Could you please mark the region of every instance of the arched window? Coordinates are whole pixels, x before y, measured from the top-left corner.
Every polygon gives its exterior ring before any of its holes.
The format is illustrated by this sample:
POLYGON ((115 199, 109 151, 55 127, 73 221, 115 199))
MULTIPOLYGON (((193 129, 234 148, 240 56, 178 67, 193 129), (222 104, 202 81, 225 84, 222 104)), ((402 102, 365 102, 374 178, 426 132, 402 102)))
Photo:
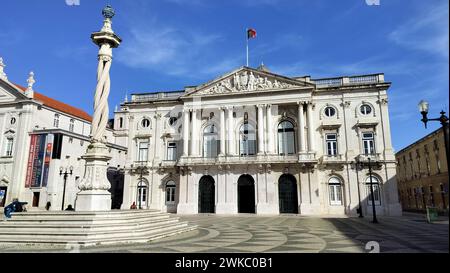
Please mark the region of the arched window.
MULTIPOLYGON (((374 201, 375 205, 381 205, 381 193, 380 189, 379 180, 377 177, 373 176, 372 177, 372 182, 374 201)), ((367 193, 368 191, 368 196, 367 201, 368 199, 368 205, 372 205, 371 183, 370 177, 367 177, 365 183, 366 181, 367 193)))
POLYGON ((138 189, 137 201, 137 205, 139 209, 144 208, 146 208, 148 203, 148 184, 145 180, 141 180, 138 184, 137 191, 138 189))
POLYGON ((278 146, 279 154, 282 155, 290 155, 295 154, 295 134, 294 127, 292 123, 288 121, 284 121, 279 124, 278 129, 278 146))
POLYGON ((360 110, 361 114, 366 115, 368 115, 372 113, 372 107, 368 104, 364 104, 360 106, 360 110))
POLYGON ((217 130, 214 124, 212 124, 208 126, 203 130, 203 146, 204 144, 203 153, 203 157, 208 158, 213 158, 217 157, 218 145, 217 134, 217 130))
POLYGON ((240 135, 240 155, 243 156, 251 156, 256 154, 256 135, 254 127, 251 124, 245 123, 240 127, 239 133, 240 135))
POLYGON ((174 181, 170 181, 166 183, 166 204, 175 204, 175 203, 176 185, 174 181))
POLYGON ((329 186, 329 190, 330 202, 331 205, 342 205, 342 186, 341 182, 338 178, 334 177, 331 177, 328 182, 329 186))
POLYGON ((335 116, 336 112, 336 109, 330 106, 329 106, 325 108, 324 113, 326 117, 331 117, 335 116))
POLYGON ((144 128, 149 128, 150 126, 150 120, 146 118, 144 118, 141 122, 141 126, 144 128))

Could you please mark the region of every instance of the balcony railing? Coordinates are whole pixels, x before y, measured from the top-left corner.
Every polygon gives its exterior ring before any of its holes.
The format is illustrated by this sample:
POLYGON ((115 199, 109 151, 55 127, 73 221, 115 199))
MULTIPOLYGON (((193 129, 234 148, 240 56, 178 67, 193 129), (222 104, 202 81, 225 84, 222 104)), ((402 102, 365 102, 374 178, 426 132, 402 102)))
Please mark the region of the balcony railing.
POLYGON ((374 74, 370 75, 365 75, 346 77, 329 78, 319 79, 314 79, 311 81, 315 83, 317 87, 321 88, 330 87, 336 87, 348 85, 361 84, 367 84, 380 83, 384 82, 384 74, 374 74))
POLYGON ((160 100, 169 99, 176 99, 183 95, 185 93, 183 92, 161 92, 159 93, 155 93, 137 94, 133 94, 131 98, 132 103, 133 102, 143 102, 160 100))

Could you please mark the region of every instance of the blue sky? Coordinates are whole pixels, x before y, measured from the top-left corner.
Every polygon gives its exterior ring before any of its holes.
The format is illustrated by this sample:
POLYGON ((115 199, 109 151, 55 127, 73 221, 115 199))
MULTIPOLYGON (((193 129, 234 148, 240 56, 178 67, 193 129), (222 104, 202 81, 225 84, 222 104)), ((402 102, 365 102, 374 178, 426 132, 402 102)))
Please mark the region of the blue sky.
POLYGON ((90 40, 91 32, 100 30, 102 23, 101 9, 109 2, 117 10, 112 29, 124 39, 121 47, 114 51, 115 57, 111 74, 112 86, 110 98, 111 110, 122 101, 126 93, 179 90, 185 86, 203 83, 245 64, 245 28, 250 27, 257 29, 258 37, 251 41, 250 66, 256 67, 263 61, 272 72, 290 76, 310 75, 314 78, 384 72, 387 80, 393 83, 389 93, 392 134, 394 146, 397 151, 437 128, 440 124, 430 124, 428 131, 423 128, 417 108, 417 102, 424 98, 430 101, 432 114, 436 117, 441 109, 448 111, 449 89, 449 25, 448 0, 380 0, 379 6, 368 6, 365 0, 227 0, 80 0, 80 6, 68 6, 65 0, 0 0, 0 56, 4 58, 8 79, 25 86, 29 70, 34 70, 36 79, 35 90, 93 113, 92 99, 96 83, 97 48, 90 40))

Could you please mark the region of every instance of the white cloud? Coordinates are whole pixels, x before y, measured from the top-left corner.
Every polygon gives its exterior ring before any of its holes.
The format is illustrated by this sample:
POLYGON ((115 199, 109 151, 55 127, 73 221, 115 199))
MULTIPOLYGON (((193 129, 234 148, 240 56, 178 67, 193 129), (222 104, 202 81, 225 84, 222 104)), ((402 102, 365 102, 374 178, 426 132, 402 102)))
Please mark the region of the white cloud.
POLYGON ((437 5, 433 5, 429 4, 429 8, 424 9, 414 20, 411 20, 400 26, 389 34, 389 39, 400 45, 408 48, 430 52, 448 58, 449 48, 449 26, 448 22, 449 18, 449 12, 448 1, 444 0, 437 5))

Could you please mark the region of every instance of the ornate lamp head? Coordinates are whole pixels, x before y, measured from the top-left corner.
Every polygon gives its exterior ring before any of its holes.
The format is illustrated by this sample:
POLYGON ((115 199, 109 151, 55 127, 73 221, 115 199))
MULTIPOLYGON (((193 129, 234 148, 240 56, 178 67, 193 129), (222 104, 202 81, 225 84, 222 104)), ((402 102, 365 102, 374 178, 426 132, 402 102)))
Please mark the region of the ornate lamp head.
POLYGON ((111 19, 115 16, 115 12, 111 5, 107 5, 102 11, 102 13, 105 19, 111 19))

